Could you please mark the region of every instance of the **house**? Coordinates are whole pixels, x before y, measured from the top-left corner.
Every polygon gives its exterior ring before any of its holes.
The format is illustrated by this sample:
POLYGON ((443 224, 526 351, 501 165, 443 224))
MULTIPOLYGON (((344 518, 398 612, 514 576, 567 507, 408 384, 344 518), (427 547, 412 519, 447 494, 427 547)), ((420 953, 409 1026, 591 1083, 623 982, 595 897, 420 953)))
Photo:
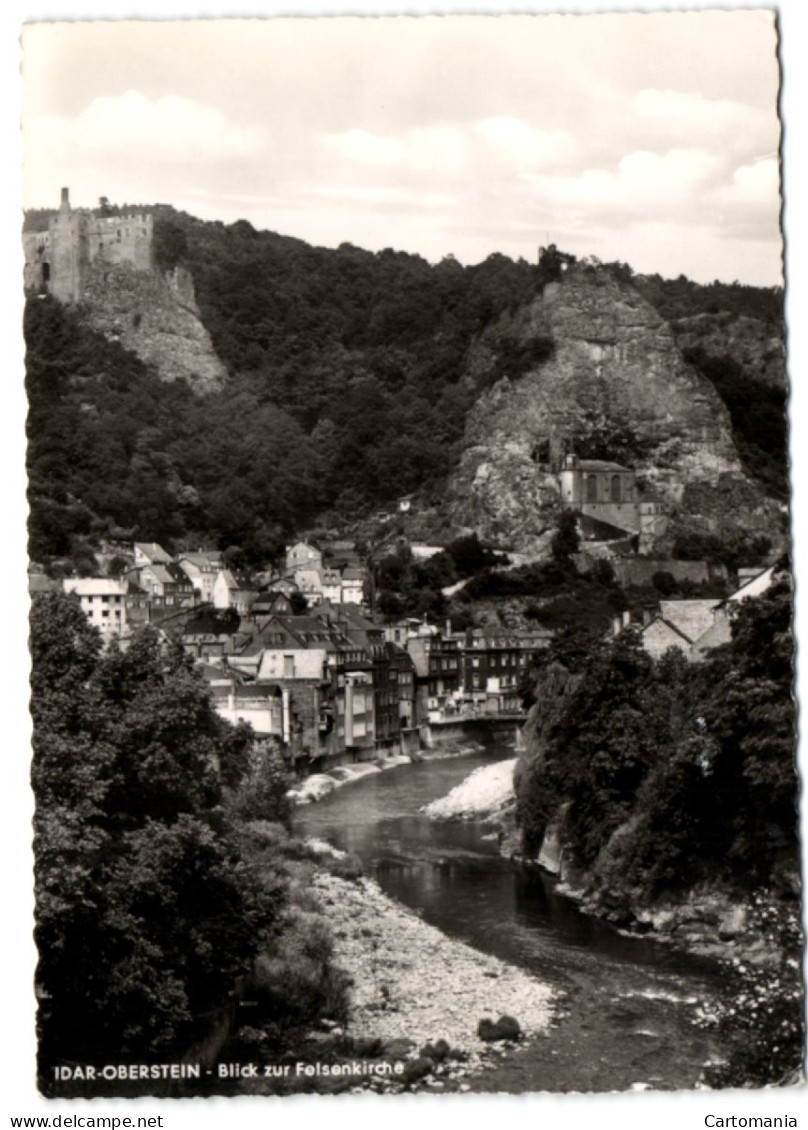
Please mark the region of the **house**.
POLYGON ((687 658, 692 658, 692 651, 693 641, 672 623, 664 619, 660 614, 650 619, 640 630, 640 640, 647 653, 657 662, 671 648, 679 648, 687 658))
POLYGON ((91 625, 97 628, 105 640, 123 637, 127 631, 127 618, 126 605, 127 585, 126 581, 102 577, 67 578, 62 581, 64 591, 78 595, 81 608, 91 625))
POLYGON ((731 625, 734 612, 742 601, 760 596, 770 587, 775 573, 775 566, 756 573, 726 599, 661 601, 658 615, 649 618, 640 631, 641 642, 651 656, 657 660, 671 647, 678 647, 689 661, 700 661, 711 650, 731 641, 731 625))
POLYGON ((461 656, 459 639, 445 636, 438 629, 422 623, 417 635, 407 637, 406 648, 415 666, 416 714, 416 724, 440 720, 447 713, 456 712, 461 696, 461 656))
POLYGON ((310 605, 317 603, 322 599, 323 590, 321 570, 313 567, 305 567, 301 566, 294 571, 294 580, 298 589, 310 605))
POLYGON ((352 644, 361 648, 362 655, 370 660, 371 683, 373 691, 373 714, 375 745, 378 750, 400 748, 402 728, 407 729, 414 725, 414 665, 406 650, 385 640, 385 628, 369 618, 352 602, 335 605, 325 603, 312 609, 312 615, 334 628, 352 644))
POLYGON ((718 606, 722 603, 720 599, 680 600, 664 600, 660 602, 660 614, 663 619, 674 626, 678 631, 692 641, 696 640, 715 624, 715 612, 718 606))
POLYGON ((126 579, 135 581, 138 586, 152 598, 159 598, 166 607, 192 606, 195 602, 195 589, 190 579, 180 567, 171 561, 164 563, 147 563, 140 566, 136 566, 125 574, 126 579))
POLYGON ((479 628, 466 631, 462 652, 462 684, 464 707, 491 713, 519 713, 523 710, 520 691, 521 682, 532 656, 535 652, 548 646, 552 638, 552 632, 540 628, 520 632, 497 628, 479 628))
POLYGON ((165 565, 173 562, 173 558, 158 543, 138 542, 134 542, 134 568, 138 569, 146 565, 165 565))
POLYGON ((251 725, 257 737, 262 738, 273 736, 288 744, 290 738, 289 723, 289 692, 287 688, 271 684, 243 684, 231 679, 214 681, 211 685, 214 704, 218 714, 233 725, 243 722, 251 725))
POLYGON ((213 598, 213 588, 216 577, 222 566, 221 555, 218 551, 200 551, 182 554, 177 559, 177 565, 187 576, 202 602, 210 602, 213 598))
POLYGON ((305 542, 300 541, 286 549, 284 572, 288 575, 294 574, 299 568, 315 569, 318 573, 322 570, 323 562, 323 555, 319 550, 305 542))
POLYGON ((342 575, 338 569, 329 568, 325 568, 322 573, 321 590, 321 601, 337 604, 342 603, 342 575))
POLYGON ((255 679, 257 684, 275 683, 289 689, 290 727, 297 756, 305 756, 310 763, 351 752, 356 757, 373 755, 375 751, 375 717, 371 659, 361 646, 327 621, 310 615, 271 618, 262 625, 242 651, 227 660, 229 667, 255 679))
POLYGON ((342 583, 341 604, 362 604, 364 599, 364 593, 365 573, 363 569, 348 567, 342 572, 342 583))
POLYGON ((265 591, 258 594, 249 606, 249 614, 251 619, 256 620, 263 617, 282 616, 291 615, 293 611, 291 600, 283 592, 265 591))
POLYGON ((232 608, 241 616, 248 616, 251 604, 258 594, 253 590, 243 587, 236 579, 232 572, 227 569, 221 569, 216 576, 212 591, 212 601, 215 608, 220 609, 232 608))

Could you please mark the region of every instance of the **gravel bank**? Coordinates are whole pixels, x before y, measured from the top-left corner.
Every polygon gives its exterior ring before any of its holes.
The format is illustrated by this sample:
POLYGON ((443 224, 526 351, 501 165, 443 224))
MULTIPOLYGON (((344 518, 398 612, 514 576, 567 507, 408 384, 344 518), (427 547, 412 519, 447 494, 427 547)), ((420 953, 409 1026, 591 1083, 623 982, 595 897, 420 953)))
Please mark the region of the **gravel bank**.
POLYGON ((423 813, 432 819, 467 819, 495 817, 514 801, 513 774, 517 758, 479 767, 444 797, 437 799, 422 809, 423 813))
POLYGON ((413 1043, 408 1055, 417 1055, 424 1044, 443 1039, 467 1058, 442 1065, 436 1073, 454 1084, 490 1064, 492 1046, 477 1037, 478 1021, 509 1015, 518 1021, 525 1038, 546 1032, 552 1019, 552 993, 550 988, 525 972, 451 939, 387 897, 373 880, 346 881, 322 872, 315 879, 316 895, 328 914, 335 947, 335 960, 353 979, 351 1015, 347 1033, 355 1037, 379 1038, 385 1042, 404 1040, 413 1043))

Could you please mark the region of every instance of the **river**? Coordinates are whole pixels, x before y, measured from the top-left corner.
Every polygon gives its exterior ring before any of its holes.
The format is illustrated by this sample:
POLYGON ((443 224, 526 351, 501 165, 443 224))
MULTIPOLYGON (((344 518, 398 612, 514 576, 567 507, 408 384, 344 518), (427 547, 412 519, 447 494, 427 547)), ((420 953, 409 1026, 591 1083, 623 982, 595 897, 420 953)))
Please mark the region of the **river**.
POLYGON ((514 1093, 530 1091, 601 1092, 646 1085, 658 1089, 693 1088, 706 1061, 720 1053, 713 1036, 693 1026, 696 1005, 722 992, 715 963, 678 953, 651 939, 626 937, 605 923, 579 911, 572 900, 556 893, 553 879, 533 868, 519 867, 502 858, 481 823, 434 822, 419 814, 420 807, 445 794, 479 766, 514 754, 504 743, 479 753, 406 765, 366 777, 295 813, 296 832, 317 837, 358 856, 386 892, 450 936, 532 972, 560 992, 557 1022, 548 1035, 505 1057, 498 1066, 475 1081, 474 1089, 514 1093))

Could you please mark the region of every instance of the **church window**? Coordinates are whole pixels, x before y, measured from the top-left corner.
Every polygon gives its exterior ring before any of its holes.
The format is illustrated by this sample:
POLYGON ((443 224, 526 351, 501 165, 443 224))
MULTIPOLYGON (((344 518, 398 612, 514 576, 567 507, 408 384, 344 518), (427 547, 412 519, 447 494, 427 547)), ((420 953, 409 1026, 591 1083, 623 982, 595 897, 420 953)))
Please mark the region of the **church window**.
POLYGON ((591 475, 587 477, 587 502, 593 503, 598 501, 597 483, 597 479, 596 475, 591 475))

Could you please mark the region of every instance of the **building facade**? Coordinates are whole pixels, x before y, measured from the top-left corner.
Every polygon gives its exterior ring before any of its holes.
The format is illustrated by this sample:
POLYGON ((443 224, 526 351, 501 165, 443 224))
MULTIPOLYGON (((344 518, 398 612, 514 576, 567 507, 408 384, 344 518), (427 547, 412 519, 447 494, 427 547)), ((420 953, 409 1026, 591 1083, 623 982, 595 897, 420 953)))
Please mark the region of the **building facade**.
POLYGON ((68 188, 62 188, 59 212, 50 219, 47 232, 25 233, 23 239, 25 258, 24 280, 26 289, 51 294, 64 303, 76 302, 82 297, 88 270, 92 264, 129 264, 137 270, 150 271, 154 269, 153 218, 150 213, 134 213, 123 215, 104 215, 101 210, 71 209, 68 188))

